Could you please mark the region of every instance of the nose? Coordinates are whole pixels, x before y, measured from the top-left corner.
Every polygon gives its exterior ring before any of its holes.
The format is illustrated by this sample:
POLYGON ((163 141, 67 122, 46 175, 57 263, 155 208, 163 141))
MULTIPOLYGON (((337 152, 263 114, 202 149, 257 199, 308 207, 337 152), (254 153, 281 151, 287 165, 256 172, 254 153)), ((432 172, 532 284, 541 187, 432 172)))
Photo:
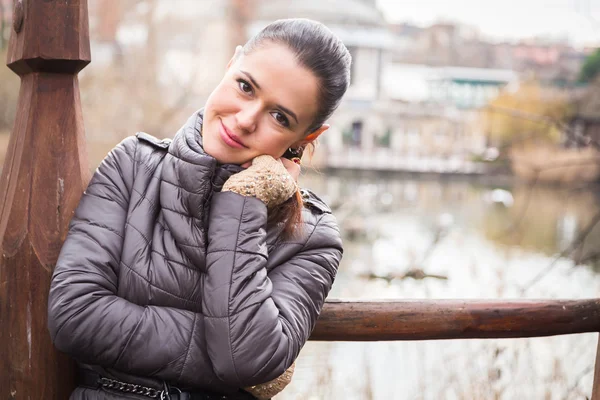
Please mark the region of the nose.
POLYGON ((247 133, 251 133, 255 131, 257 125, 257 121, 259 117, 259 109, 258 105, 254 106, 249 105, 242 108, 236 115, 236 121, 239 128, 247 133))

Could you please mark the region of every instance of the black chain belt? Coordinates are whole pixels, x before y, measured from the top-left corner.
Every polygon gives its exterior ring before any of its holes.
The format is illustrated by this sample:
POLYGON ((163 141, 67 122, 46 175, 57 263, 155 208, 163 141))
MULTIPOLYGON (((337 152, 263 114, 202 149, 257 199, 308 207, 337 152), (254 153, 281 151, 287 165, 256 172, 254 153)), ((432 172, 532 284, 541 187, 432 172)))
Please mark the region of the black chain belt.
POLYGON ((88 369, 82 369, 80 383, 83 386, 98 389, 100 388, 143 396, 151 399, 170 400, 246 400, 256 399, 252 395, 246 392, 242 392, 229 395, 223 395, 194 392, 192 393, 184 392, 178 388, 164 384, 164 389, 161 390, 141 385, 124 382, 114 379, 107 378, 102 376, 96 372, 88 369))
POLYGON ((143 396, 155 399, 157 398, 164 399, 164 390, 159 391, 159 390, 141 385, 127 383, 116 380, 98 376, 97 386, 106 389, 110 389, 119 391, 127 393, 137 394, 143 396))

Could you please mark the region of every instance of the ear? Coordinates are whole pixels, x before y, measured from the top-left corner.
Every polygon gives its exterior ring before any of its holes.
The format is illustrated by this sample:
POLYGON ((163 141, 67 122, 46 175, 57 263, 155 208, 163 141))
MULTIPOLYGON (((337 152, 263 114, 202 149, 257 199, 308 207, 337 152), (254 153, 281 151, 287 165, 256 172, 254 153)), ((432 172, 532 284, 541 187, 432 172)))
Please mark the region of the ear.
POLYGON ((238 45, 235 50, 234 54, 228 63, 226 67, 226 70, 228 70, 235 61, 239 59, 239 57, 243 54, 243 50, 242 46, 238 45))
POLYGON ((303 139, 297 143, 294 147, 302 146, 303 147, 309 144, 315 140, 323 133, 330 128, 330 124, 323 124, 323 125, 313 132, 308 135, 303 139))

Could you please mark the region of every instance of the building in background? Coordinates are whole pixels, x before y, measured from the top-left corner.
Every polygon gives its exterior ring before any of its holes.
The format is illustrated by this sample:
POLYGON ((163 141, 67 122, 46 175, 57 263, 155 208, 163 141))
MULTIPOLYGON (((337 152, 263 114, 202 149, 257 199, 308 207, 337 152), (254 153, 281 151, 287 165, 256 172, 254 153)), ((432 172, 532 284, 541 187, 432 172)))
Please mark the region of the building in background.
POLYGON ((386 22, 373 0, 338 1, 334 0, 293 2, 288 0, 260 2, 255 16, 257 20, 248 27, 248 38, 272 20, 291 16, 312 18, 323 22, 344 41, 353 57, 350 89, 331 122, 332 127, 322 138, 323 150, 317 153, 314 163, 320 167, 432 171, 441 172, 477 172, 477 166, 469 159, 485 150, 486 134, 474 109, 484 106, 502 87, 516 79, 516 74, 509 70, 489 70, 481 68, 451 68, 435 67, 452 63, 455 58, 451 49, 457 40, 457 34, 476 37, 477 33, 450 25, 437 25, 428 30, 404 26, 413 33, 426 31, 428 34, 404 44, 398 40, 399 36, 386 22), (396 58, 403 46, 405 51, 412 46, 425 48, 429 57, 421 60, 424 64, 407 64, 396 58))
POLYGON ((137 107, 135 101, 128 102, 131 106, 110 111, 119 120, 135 117, 141 126, 158 136, 171 134, 175 130, 165 122, 165 116, 177 121, 203 105, 210 92, 218 83, 236 45, 241 44, 271 21, 282 18, 303 17, 321 21, 342 39, 352 55, 351 85, 343 102, 331 122, 332 128, 322 138, 322 150, 317 152, 314 164, 322 167, 427 170, 455 172, 474 172, 478 168, 470 160, 486 151, 488 133, 480 120, 480 112, 504 87, 517 85, 520 78, 534 75, 547 82, 567 84, 573 80, 586 54, 563 43, 538 40, 518 43, 493 43, 485 40, 476 29, 459 24, 439 23, 425 28, 407 24, 388 24, 373 0, 180 0, 175 4, 167 0, 89 0, 93 64, 82 72, 82 76, 102 66, 120 69, 127 82, 141 82, 140 101, 151 104, 137 107))
POLYGON ((315 19, 327 25, 344 43, 353 57, 351 72, 351 83, 343 102, 331 122, 331 128, 321 139, 323 149, 318 151, 313 163, 319 167, 337 166, 334 154, 340 155, 348 150, 354 150, 363 157, 369 157, 370 152, 378 138, 384 136, 388 125, 384 120, 388 115, 389 108, 385 96, 384 70, 390 61, 390 54, 393 44, 393 38, 381 13, 377 8, 374 0, 310 0, 304 1, 277 0, 260 2, 255 16, 255 20, 248 28, 248 37, 252 36, 268 23, 276 19, 294 17, 315 19))
MULTIPOLYGON (((470 161, 474 154, 480 154, 485 150, 486 136, 476 111, 494 97, 502 87, 516 80, 516 74, 509 70, 497 70, 481 68, 450 68, 441 66, 454 65, 459 56, 455 48, 466 37, 478 41, 478 32, 449 24, 438 24, 426 29, 406 25, 389 26, 373 0, 310 0, 299 2, 287 0, 258 1, 253 22, 248 25, 247 38, 273 20, 293 16, 320 20, 342 39, 352 55, 351 85, 343 102, 331 121, 332 127, 321 139, 323 147, 313 162, 320 167, 432 171, 441 172, 477 172, 477 166, 470 161), (414 63, 404 62, 409 57, 414 63)), ((476 53, 485 47, 481 45, 473 48, 471 52, 476 53)))
POLYGON ((433 69, 429 78, 430 100, 442 104, 451 105, 459 109, 477 109, 485 106, 499 94, 501 89, 510 84, 516 84, 518 79, 517 75, 514 71, 506 69, 472 68, 464 67, 439 67, 433 69))
POLYGON ((500 69, 512 70, 523 76, 534 77, 547 83, 565 85, 575 82, 578 73, 585 58, 589 53, 589 49, 576 49, 565 40, 538 38, 523 40, 514 43, 504 42, 495 42, 487 40, 474 28, 459 24, 434 24, 428 27, 419 27, 405 23, 389 25, 393 33, 395 45, 392 57, 394 62, 435 66, 445 66, 500 69))

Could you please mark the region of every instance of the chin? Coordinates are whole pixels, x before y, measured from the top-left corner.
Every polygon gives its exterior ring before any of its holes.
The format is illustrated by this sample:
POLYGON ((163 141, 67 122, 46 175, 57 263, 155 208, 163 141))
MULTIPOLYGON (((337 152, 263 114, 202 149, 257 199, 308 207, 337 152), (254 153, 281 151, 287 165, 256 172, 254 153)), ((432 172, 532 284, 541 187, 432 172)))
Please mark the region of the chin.
POLYGON ((247 161, 243 154, 240 154, 240 152, 230 148, 224 144, 217 138, 209 135, 204 138, 203 143, 204 151, 209 155, 216 159, 219 163, 224 164, 238 164, 240 165, 247 161))
POLYGON ((206 153, 216 159, 220 163, 224 164, 225 163, 233 163, 234 155, 225 149, 219 143, 215 143, 211 141, 207 141, 204 145, 204 149, 206 153))

